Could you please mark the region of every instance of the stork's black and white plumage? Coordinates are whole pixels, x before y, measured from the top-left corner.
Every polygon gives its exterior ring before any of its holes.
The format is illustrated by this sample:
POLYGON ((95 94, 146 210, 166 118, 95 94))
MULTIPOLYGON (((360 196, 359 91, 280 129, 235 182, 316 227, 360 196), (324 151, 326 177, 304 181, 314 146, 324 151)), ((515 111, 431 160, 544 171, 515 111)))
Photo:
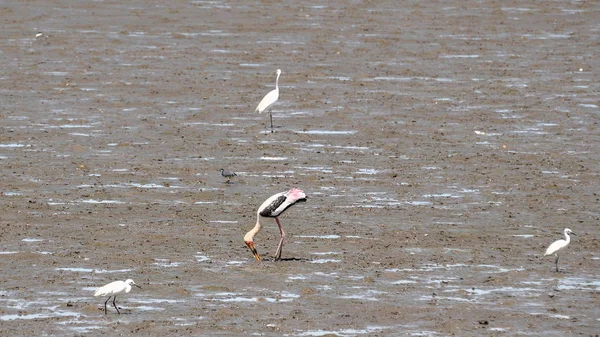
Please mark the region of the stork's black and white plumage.
POLYGON ((282 248, 285 236, 285 233, 278 218, 283 212, 298 202, 304 202, 307 198, 303 190, 293 188, 288 191, 278 193, 268 198, 257 210, 257 221, 255 227, 244 236, 244 241, 253 254, 257 261, 261 261, 261 258, 255 248, 253 239, 256 234, 261 231, 263 225, 261 221, 262 218, 274 218, 280 230, 281 238, 275 254, 275 262, 281 259, 282 248))

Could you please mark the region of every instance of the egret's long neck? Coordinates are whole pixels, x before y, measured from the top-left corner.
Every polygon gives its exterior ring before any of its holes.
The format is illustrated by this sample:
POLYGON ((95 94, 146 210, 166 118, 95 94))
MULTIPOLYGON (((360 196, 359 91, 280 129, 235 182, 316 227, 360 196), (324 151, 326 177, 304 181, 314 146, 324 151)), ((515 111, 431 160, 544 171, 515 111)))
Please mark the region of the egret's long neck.
POLYGON ((564 234, 566 243, 568 244, 570 241, 570 237, 568 233, 568 232, 565 231, 564 234))
POLYGON ((276 78, 276 88, 278 91, 278 82, 280 75, 280 74, 279 72, 276 78))
POLYGON ((244 241, 247 242, 252 242, 254 237, 257 233, 261 231, 262 227, 262 222, 261 224, 260 218, 261 218, 259 214, 257 214, 257 221, 255 227, 248 232, 244 237, 244 241))

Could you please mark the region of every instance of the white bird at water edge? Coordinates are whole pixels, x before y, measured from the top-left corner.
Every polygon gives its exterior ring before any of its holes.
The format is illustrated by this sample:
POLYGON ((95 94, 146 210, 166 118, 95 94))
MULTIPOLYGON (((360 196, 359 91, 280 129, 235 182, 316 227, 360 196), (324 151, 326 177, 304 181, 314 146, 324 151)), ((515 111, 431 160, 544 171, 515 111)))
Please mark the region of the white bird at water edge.
POLYGON ((556 271, 559 272, 558 264, 559 258, 558 252, 562 249, 566 247, 570 242, 570 238, 569 233, 573 235, 577 235, 568 228, 565 228, 563 232, 565 239, 560 239, 552 243, 547 249, 544 255, 545 256, 554 254, 556 255, 555 262, 556 267, 556 271))
POLYGON ((132 279, 128 279, 125 281, 115 281, 101 287, 96 290, 94 294, 95 297, 109 295, 108 299, 104 302, 104 314, 107 315, 107 304, 111 297, 113 298, 113 305, 117 311, 118 315, 120 312, 116 304, 116 295, 123 293, 129 293, 132 289, 131 284, 141 289, 141 287, 135 283, 132 279))
POLYGON ((288 191, 278 193, 268 198, 257 210, 257 221, 255 227, 244 236, 245 243, 253 254, 257 261, 261 261, 262 259, 255 248, 253 239, 256 234, 261 231, 263 225, 261 221, 262 218, 274 218, 279 228, 281 236, 279 244, 275 254, 275 261, 281 260, 282 248, 285 236, 285 233, 278 218, 283 212, 298 202, 304 202, 307 198, 303 190, 293 188, 288 191))
POLYGON ((279 97, 279 92, 278 81, 281 74, 281 70, 277 68, 277 74, 275 86, 275 89, 271 91, 266 95, 264 97, 260 102, 255 110, 255 112, 261 113, 269 108, 268 113, 270 118, 270 122, 271 132, 273 132, 272 114, 270 108, 273 104, 277 102, 279 97))

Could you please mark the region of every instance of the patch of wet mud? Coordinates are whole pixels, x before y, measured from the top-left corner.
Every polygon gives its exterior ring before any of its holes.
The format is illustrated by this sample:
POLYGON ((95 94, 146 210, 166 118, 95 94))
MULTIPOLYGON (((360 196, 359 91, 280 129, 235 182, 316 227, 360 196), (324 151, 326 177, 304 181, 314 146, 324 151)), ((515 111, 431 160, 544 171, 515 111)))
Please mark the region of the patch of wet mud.
POLYGON ((373 336, 377 335, 444 336, 597 334, 600 249, 596 235, 599 147, 596 3, 574 1, 512 5, 492 2, 403 3, 287 2, 240 4, 212 1, 122 3, 35 1, 25 6, 4 3, 0 12, 4 19, 2 109, 0 113, 0 163, 2 186, 0 321, 4 335, 99 335, 104 333, 166 335, 373 336), (272 220, 255 239, 264 261, 257 264, 243 243, 243 234, 254 225, 256 208, 270 195, 294 187, 302 188, 310 199, 286 212, 280 219, 288 235, 281 262, 272 261, 280 233, 272 220), (121 316, 111 308, 104 318, 103 300, 92 296, 94 289, 113 280, 132 278, 143 287, 118 298, 121 316), (274 71, 281 67, 280 100, 273 108, 274 133, 268 127, 268 115, 253 113, 259 99, 273 87, 274 71), (554 272, 553 257, 541 257, 546 245, 559 238, 565 226, 579 234, 560 258, 560 273, 554 272), (222 167, 237 173, 229 182, 219 174, 222 167))

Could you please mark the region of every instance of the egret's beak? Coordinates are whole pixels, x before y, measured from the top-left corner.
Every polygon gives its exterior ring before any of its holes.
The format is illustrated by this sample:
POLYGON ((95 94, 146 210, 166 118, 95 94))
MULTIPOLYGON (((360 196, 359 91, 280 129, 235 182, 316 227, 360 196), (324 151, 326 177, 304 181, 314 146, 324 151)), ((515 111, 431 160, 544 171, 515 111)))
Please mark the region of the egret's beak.
POLYGON ((140 289, 142 289, 142 287, 134 283, 133 285, 140 289))
POLYGON ((253 241, 246 241, 245 243, 251 251, 258 262, 262 260, 256 249, 255 249, 253 241))
POLYGON ((578 235, 573 232, 572 232, 569 234, 577 236, 578 235))

